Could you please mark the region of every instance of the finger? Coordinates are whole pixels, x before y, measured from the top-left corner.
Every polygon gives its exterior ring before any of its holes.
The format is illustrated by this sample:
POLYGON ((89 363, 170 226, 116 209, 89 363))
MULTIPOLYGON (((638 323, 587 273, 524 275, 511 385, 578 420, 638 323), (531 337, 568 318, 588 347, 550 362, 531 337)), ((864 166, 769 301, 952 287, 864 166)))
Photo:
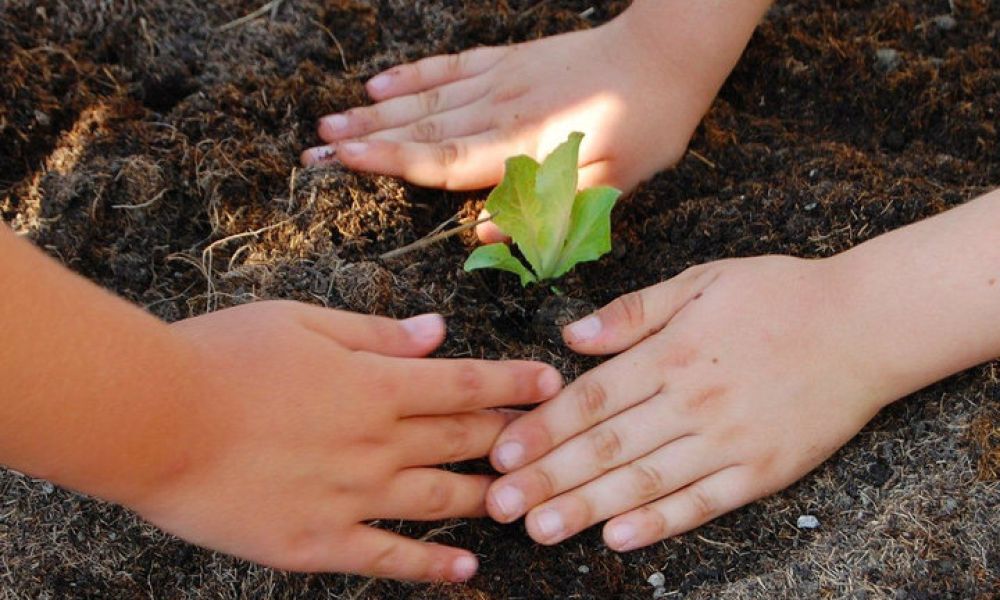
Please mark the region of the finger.
POLYGON ((611 186, 623 190, 629 189, 634 186, 618 176, 621 169, 616 169, 612 162, 607 160, 600 161, 588 164, 580 168, 578 187, 582 190, 593 187, 604 186, 611 186))
POLYGON ((744 467, 736 466, 721 470, 655 502, 609 521, 604 530, 604 539, 609 547, 618 551, 629 551, 649 545, 664 539, 685 533, 756 499, 757 495, 747 490, 755 489, 744 467))
POLYGON ((444 318, 436 314, 421 315, 404 320, 396 320, 385 317, 366 315, 345 311, 302 305, 302 319, 305 326, 335 341, 352 350, 366 351, 388 356, 407 357, 424 357, 438 347, 444 339, 446 331, 444 318))
POLYGON ((576 353, 600 355, 621 352, 666 326, 670 320, 690 303, 703 297, 720 272, 717 266, 710 268, 704 266, 690 269, 670 280, 620 297, 595 313, 567 326, 563 331, 564 340, 576 353))
POLYGON ((489 109, 480 101, 473 104, 423 117, 416 121, 402 126, 377 132, 367 136, 366 140, 381 140, 399 142, 436 143, 451 139, 467 137, 481 134, 493 128, 494 118, 489 109))
POLYGON ((638 460, 659 448, 668 446, 689 432, 689 426, 680 418, 671 418, 669 410, 665 410, 666 397, 658 395, 571 439, 537 461, 497 481, 488 497, 488 508, 491 516, 499 522, 511 522, 536 506, 570 490, 574 490, 593 480, 608 481, 618 467, 638 460))
POLYGON ((346 166, 356 170, 403 178, 416 185, 457 191, 479 189, 492 185, 502 179, 505 159, 524 150, 504 138, 497 129, 474 136, 452 139, 438 143, 395 142, 379 140, 345 142, 337 147, 337 159, 346 166))
POLYGON ((396 534, 366 526, 357 525, 350 533, 347 540, 337 540, 338 546, 351 548, 351 552, 344 562, 346 566, 338 564, 318 570, 328 570, 343 571, 371 577, 427 582, 445 581, 452 582, 463 582, 473 577, 478 569, 478 559, 468 551, 432 543, 416 541, 396 534))
POLYGON ((480 475, 464 475, 433 468, 420 468, 402 470, 385 489, 378 502, 371 507, 370 519, 392 519, 422 521, 435 521, 456 518, 477 518, 485 515, 485 494, 494 478, 480 475))
POLYGON ((411 94, 482 74, 494 66, 512 50, 506 47, 487 47, 468 50, 457 54, 441 55, 394 67, 372 78, 366 85, 366 90, 373 99, 380 100, 411 94))
POLYGON ((401 449, 403 465, 413 467, 455 463, 487 456, 495 440, 504 427, 523 413, 518 411, 500 410, 490 410, 478 412, 434 417, 412 417, 401 421, 399 437, 396 444, 401 449))
POLYGON ((642 351, 616 357, 582 376, 571 384, 556 397, 512 423, 500 436, 491 454, 491 462, 499 472, 509 472, 541 457, 567 440, 605 420, 664 391, 658 378, 650 377, 637 377, 636 374, 659 368, 654 362, 655 348, 651 347, 642 351))
MULTIPOLYGON (((476 226, 476 232, 479 239, 483 244, 506 242, 510 241, 509 237, 501 231, 499 227, 492 221, 485 221, 476 226)), ((480 212, 478 219, 481 220, 490 218, 490 213, 485 209, 480 212)))
POLYGON ((531 537, 540 543, 555 544, 597 523, 664 497, 706 476, 718 471, 727 464, 724 458, 712 450, 700 436, 687 436, 666 445, 652 453, 617 469, 582 487, 562 495, 531 510, 526 519, 526 526, 531 537))
POLYGON ((453 84, 431 89, 418 93, 390 99, 372 106, 355 108, 339 114, 328 115, 320 119, 317 128, 318 136, 327 143, 365 136, 375 132, 389 130, 411 124, 432 115, 466 106, 487 95, 490 82, 481 80, 465 80, 453 84))
POLYGON ((370 372, 379 374, 371 381, 375 397, 396 398, 400 417, 443 415, 472 412, 480 410, 538 403, 553 397, 562 388, 562 376, 552 367, 541 363, 524 361, 495 361, 436 359, 419 359, 374 357, 370 372))

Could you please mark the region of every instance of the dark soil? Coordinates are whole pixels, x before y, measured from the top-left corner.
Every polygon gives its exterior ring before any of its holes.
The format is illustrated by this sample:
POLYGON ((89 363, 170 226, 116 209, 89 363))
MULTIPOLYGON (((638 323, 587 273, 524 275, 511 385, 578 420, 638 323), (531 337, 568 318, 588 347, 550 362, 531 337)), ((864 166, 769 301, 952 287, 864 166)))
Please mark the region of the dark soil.
MULTIPOLYGON (((403 260, 382 264, 376 256, 420 237, 455 214, 474 215, 486 194, 450 194, 332 168, 297 170, 298 152, 314 142, 315 117, 362 103, 364 78, 400 61, 477 45, 524 40, 598 24, 624 8, 626 1, 548 0, 287 0, 275 14, 220 33, 216 28, 256 9, 264 0, 203 2, 154 0, 0 0, 0 217, 71 268, 170 321, 257 299, 284 298, 395 316, 438 310, 449 317, 450 336, 441 356, 530 357, 554 362, 570 379, 597 363, 573 355, 533 321, 550 292, 522 289, 511 275, 461 272, 471 240, 454 240, 403 260)), ((479 521, 400 528, 470 548, 482 556, 482 572, 469 586, 429 587, 344 577, 282 574, 195 548, 142 524, 126 511, 4 471, 0 480, 0 598, 652 598, 647 576, 662 570, 670 597, 991 598, 1000 586, 1000 384, 996 362, 959 375, 888 409, 832 460, 795 486, 688 535, 624 556, 605 550, 595 529, 552 549, 532 544, 521 528, 479 521), (819 517, 819 530, 799 530, 794 523, 804 513, 819 517)), ((691 155, 638 190, 615 212, 615 253, 560 282, 570 296, 593 306, 716 258, 774 253, 826 257, 887 231, 945 210, 1000 185, 1000 3, 988 0, 804 0, 780 2, 769 16, 691 145, 709 163, 691 155), (895 61, 876 61, 880 48, 899 51, 895 61), (934 17, 951 14, 955 27, 942 27, 934 17)))

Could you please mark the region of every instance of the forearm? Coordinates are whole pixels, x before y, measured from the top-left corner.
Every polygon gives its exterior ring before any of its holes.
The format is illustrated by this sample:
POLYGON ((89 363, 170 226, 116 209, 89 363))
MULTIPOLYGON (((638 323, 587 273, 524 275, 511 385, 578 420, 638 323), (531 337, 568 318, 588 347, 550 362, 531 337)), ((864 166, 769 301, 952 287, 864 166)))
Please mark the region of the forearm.
POLYGON ((650 73, 655 73, 657 68, 667 64, 688 74, 688 81, 699 88, 700 93, 712 99, 737 63, 759 22, 771 4, 773 0, 700 0, 693 2, 682 0, 635 0, 621 18, 621 24, 629 29, 633 40, 646 46, 647 52, 641 53, 655 63, 650 65, 650 73))
POLYGON ((962 370, 1000 356, 1000 189, 948 212, 879 237, 837 257, 843 286, 848 291, 842 301, 850 304, 850 314, 857 315, 857 320, 843 325, 869 346, 856 348, 860 356, 869 355, 871 367, 879 370, 890 389, 893 400, 962 370))
POLYGON ((0 451, 0 464, 79 490, 119 502, 128 502, 176 465, 188 441, 178 438, 185 412, 179 408, 189 399, 182 376, 186 354, 165 324, 65 270, 0 224, 0 451))

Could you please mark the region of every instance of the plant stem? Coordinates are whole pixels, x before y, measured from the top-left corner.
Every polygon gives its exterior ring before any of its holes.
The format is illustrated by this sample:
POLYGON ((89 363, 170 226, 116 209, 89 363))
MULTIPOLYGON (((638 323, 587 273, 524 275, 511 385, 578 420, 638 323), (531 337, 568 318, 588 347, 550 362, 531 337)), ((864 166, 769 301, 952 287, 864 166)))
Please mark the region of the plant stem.
POLYGON ((454 228, 438 233, 430 235, 406 246, 382 254, 379 258, 383 260, 390 260, 424 248, 474 228, 480 224, 490 221, 495 215, 485 218, 465 223, 454 228))

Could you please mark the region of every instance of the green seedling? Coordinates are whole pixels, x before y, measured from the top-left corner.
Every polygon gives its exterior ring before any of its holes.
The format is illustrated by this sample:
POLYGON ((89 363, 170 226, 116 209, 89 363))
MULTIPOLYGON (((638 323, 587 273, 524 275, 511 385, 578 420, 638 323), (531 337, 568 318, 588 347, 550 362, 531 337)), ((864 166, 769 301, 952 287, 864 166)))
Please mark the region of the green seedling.
POLYGON ((579 263, 596 260, 611 250, 610 214, 622 192, 610 187, 597 187, 577 192, 579 148, 584 134, 574 133, 540 164, 528 156, 517 156, 507 160, 504 179, 488 198, 486 206, 497 226, 509 236, 528 262, 527 266, 514 256, 507 244, 499 243, 479 247, 468 258, 464 267, 466 271, 489 268, 507 271, 518 275, 523 286, 561 277, 579 263))

